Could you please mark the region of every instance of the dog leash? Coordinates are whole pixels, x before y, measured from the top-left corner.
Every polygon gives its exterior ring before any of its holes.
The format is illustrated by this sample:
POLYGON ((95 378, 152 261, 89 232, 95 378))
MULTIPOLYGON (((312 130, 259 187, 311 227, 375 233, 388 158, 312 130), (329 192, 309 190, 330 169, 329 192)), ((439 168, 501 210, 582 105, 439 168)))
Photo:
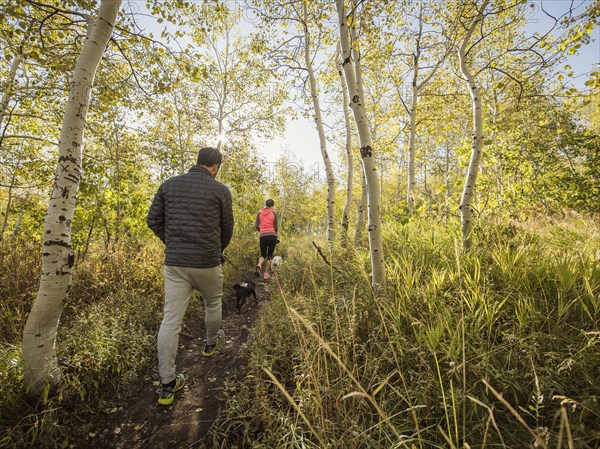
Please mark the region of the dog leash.
POLYGON ((228 258, 223 254, 222 255, 224 260, 230 264, 231 264, 233 268, 237 270, 238 269, 236 265, 232 263, 230 259, 228 258))

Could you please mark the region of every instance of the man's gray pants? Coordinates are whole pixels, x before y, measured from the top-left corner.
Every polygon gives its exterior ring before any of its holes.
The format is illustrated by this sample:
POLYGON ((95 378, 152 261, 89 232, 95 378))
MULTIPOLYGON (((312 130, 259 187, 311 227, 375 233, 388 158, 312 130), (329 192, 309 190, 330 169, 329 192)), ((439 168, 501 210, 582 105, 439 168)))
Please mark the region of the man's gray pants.
POLYGON ((203 299, 205 312, 204 319, 206 331, 206 341, 209 346, 216 343, 217 335, 221 325, 222 312, 223 275, 220 265, 210 268, 195 268, 170 266, 164 265, 165 295, 164 316, 159 330, 157 346, 158 350, 158 365, 161 382, 165 384, 175 379, 176 373, 175 362, 179 341, 179 336, 188 304, 194 289, 200 292, 203 299))

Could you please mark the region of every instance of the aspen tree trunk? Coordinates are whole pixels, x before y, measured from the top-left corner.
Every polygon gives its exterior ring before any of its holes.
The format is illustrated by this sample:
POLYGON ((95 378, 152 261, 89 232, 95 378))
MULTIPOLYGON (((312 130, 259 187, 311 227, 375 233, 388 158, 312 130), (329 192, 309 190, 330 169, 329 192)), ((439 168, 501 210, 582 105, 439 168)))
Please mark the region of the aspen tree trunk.
POLYGON ((335 237, 335 179, 331 162, 327 151, 326 140, 316 81, 312 65, 311 56, 310 36, 308 28, 308 11, 307 2, 303 2, 303 14, 305 41, 304 52, 306 68, 307 68, 311 95, 315 112, 315 120, 319 137, 320 147, 326 173, 328 190, 327 201, 328 222, 327 237, 329 242, 333 244, 335 237))
POLYGON ((476 16, 472 20, 460 47, 458 51, 458 55, 460 64, 460 69, 468 85, 470 95, 472 100, 473 120, 473 128, 472 149, 471 156, 460 204, 462 236, 463 240, 463 249, 468 250, 472 245, 472 236, 474 216, 474 212, 473 203, 477 178, 481 159, 483 136, 483 131, 482 104, 481 99, 476 81, 466 61, 467 53, 467 49, 471 37, 475 29, 483 20, 483 12, 490 0, 484 0, 477 12, 476 16))
POLYGON ((278 215, 278 224, 279 234, 281 234, 281 230, 283 230, 284 223, 287 216, 286 212, 287 210, 287 201, 288 201, 286 196, 284 192, 283 201, 283 203, 279 214, 278 215))
POLYGON ((12 241, 15 239, 20 229, 23 216, 24 216, 24 211, 21 211, 21 212, 18 217, 9 240, 12 241))
MULTIPOLYGON (((402 178, 398 177, 396 184, 393 200, 393 203, 394 207, 397 207, 400 198, 402 193, 402 188, 404 184, 401 180, 401 179, 402 178)), ((394 163, 395 162, 398 169, 398 173, 402 173, 403 161, 402 157, 400 152, 399 155, 395 157, 394 163)))
POLYGON ((446 168, 445 177, 445 185, 446 189, 445 196, 445 217, 447 220, 450 215, 451 184, 450 167, 450 146, 448 141, 446 141, 445 144, 446 145, 445 150, 445 170, 446 168))
POLYGON ((12 194, 13 188, 15 184, 15 173, 13 172, 10 183, 8 187, 7 200, 7 204, 2 227, 0 231, 0 241, 3 240, 4 233, 7 227, 8 223, 8 218, 10 213, 10 209, 12 204, 12 194))
POLYGON ((121 0, 102 0, 99 9, 99 13, 94 23, 90 21, 87 36, 73 72, 59 143, 59 156, 54 184, 44 222, 43 246, 41 276, 39 289, 26 323, 23 335, 23 371, 25 386, 31 394, 41 394, 47 381, 53 384, 58 378, 59 374, 55 351, 56 334, 65 299, 71 283, 71 271, 74 261, 74 256, 71 243, 71 223, 76 203, 77 194, 82 174, 82 151, 84 128, 95 74, 114 27, 121 0))
POLYGON ((222 151, 223 147, 223 132, 224 128, 223 123, 223 118, 222 116, 223 112, 223 108, 220 108, 220 112, 219 114, 220 116, 218 122, 218 134, 216 148, 219 152, 222 151))
POLYGON ((349 99, 347 85, 341 64, 338 69, 338 74, 340 79, 343 97, 343 110, 346 133, 345 151, 346 155, 347 172, 346 200, 343 208, 341 225, 342 231, 342 246, 345 247, 348 240, 349 217, 352 200, 353 178, 353 173, 352 142, 352 132, 349 108, 349 99))
POLYGON ((408 154, 408 171, 407 194, 407 206, 410 213, 414 211, 416 200, 416 195, 415 191, 416 183, 415 155, 417 107, 417 94, 418 59, 415 57, 413 72, 412 91, 411 107, 409 113, 409 131, 408 154))
POLYGON ((223 63, 219 62, 219 66, 222 66, 222 74, 223 82, 221 95, 219 100, 218 123, 217 150, 222 151, 224 143, 224 131, 225 109, 229 88, 228 67, 230 43, 229 28, 226 33, 225 54, 225 60, 223 63))
POLYGON ((410 212, 412 213, 416 204, 416 166, 415 168, 416 152, 417 122, 419 94, 423 88, 432 78, 447 56, 449 52, 445 52, 441 59, 429 70, 429 74, 419 84, 419 79, 422 49, 422 39, 424 34, 423 27, 423 3, 419 3, 419 9, 418 24, 419 28, 415 44, 415 50, 413 54, 413 76, 411 85, 412 93, 411 104, 409 112, 409 132, 408 155, 408 171, 407 194, 407 206, 410 212))
POLYGON ((11 64, 5 85, 3 88, 4 92, 0 104, 0 127, 1 127, 5 117, 7 108, 11 98, 14 92, 16 76, 19 67, 21 63, 23 58, 20 54, 15 54, 11 64))
POLYGON ((416 202, 416 170, 415 166, 416 152, 416 131, 417 115, 418 93, 418 83, 420 51, 420 42, 422 31, 422 22, 421 18, 422 8, 422 4, 420 4, 419 25, 419 31, 416 39, 415 50, 412 56, 413 62, 413 74, 411 84, 411 100, 410 107, 408 111, 409 115, 409 128, 407 172, 407 185, 406 200, 409 213, 413 213, 416 202))
POLYGON ((411 106, 409 112, 409 131, 408 154, 408 172, 407 195, 407 206, 410 212, 413 213, 416 202, 416 183, 415 154, 417 113, 418 95, 419 90, 418 86, 419 64, 421 50, 420 45, 420 41, 422 33, 422 4, 420 4, 419 23, 419 32, 416 41, 416 47, 413 56, 413 76, 411 86, 412 91, 411 106))
POLYGON ((366 178, 364 172, 365 171, 361 171, 361 178, 362 182, 361 189, 361 199, 358 205, 358 214, 356 228, 355 232, 354 241, 355 246, 358 246, 362 237, 362 235, 365 219, 364 221, 365 212, 367 208, 368 197, 367 192, 366 178))
POLYGON ((118 125, 115 120, 115 157, 117 193, 116 215, 115 228, 115 244, 117 243, 121 236, 122 229, 121 228, 122 217, 121 196, 121 177, 120 154, 120 149, 119 130, 118 125))
POLYGON ((433 212, 433 206, 434 202, 432 193, 430 189, 429 188, 427 178, 427 168, 426 164, 423 164, 423 182, 424 190, 429 202, 429 215, 432 216, 433 212))
POLYGON ((186 172, 187 164, 187 159, 185 155, 185 146, 183 140, 182 112, 179 106, 176 95, 174 95, 174 101, 177 114, 177 155, 179 158, 179 162, 180 166, 179 168, 180 172, 178 173, 182 174, 186 172))
MULTIPOLYGON (((344 0, 336 0, 344 71, 351 100, 350 104, 358 131, 360 143, 360 150, 367 187, 369 227, 368 225, 372 275, 372 286, 376 296, 380 296, 385 286, 385 262, 383 249, 382 228, 381 189, 368 123, 366 111, 363 103, 364 99, 362 84, 359 58, 355 58, 355 67, 351 63, 352 59, 350 42, 344 0)), ((352 47, 356 49, 358 42, 354 41, 352 47)))
MULTIPOLYGON (((499 102, 497 90, 493 89, 493 97, 492 95, 493 103, 488 107, 491 111, 492 115, 492 131, 489 137, 489 141, 493 142, 495 141, 495 137, 499 115, 499 108, 498 106, 499 102)), ((503 191, 503 167, 502 162, 498 162, 496 168, 498 175, 495 182, 496 186, 496 197, 500 208, 504 208, 503 191)), ((492 82, 494 82, 493 71, 492 73, 492 82)))
POLYGON ((8 74, 6 83, 2 87, 3 94, 0 103, 0 129, 5 117, 9 102, 14 94, 15 88, 16 75, 19 68, 25 59, 23 55, 24 49, 27 43, 32 30, 31 26, 26 32, 14 56, 8 74))

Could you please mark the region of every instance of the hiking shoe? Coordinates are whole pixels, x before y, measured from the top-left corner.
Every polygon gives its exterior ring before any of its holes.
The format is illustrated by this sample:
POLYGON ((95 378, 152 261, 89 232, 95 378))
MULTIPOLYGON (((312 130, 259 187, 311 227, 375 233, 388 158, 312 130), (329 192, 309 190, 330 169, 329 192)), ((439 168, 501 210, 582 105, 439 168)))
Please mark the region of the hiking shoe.
POLYGON ((211 345, 206 344, 202 353, 203 357, 208 357, 212 356, 223 343, 225 339, 225 334, 223 330, 219 329, 217 337, 215 344, 211 345))
POLYGON ((174 386, 166 386, 163 384, 160 391, 158 401, 157 400, 158 405, 170 405, 173 403, 176 392, 182 389, 185 384, 185 378, 183 374, 179 373, 176 376, 174 386))
POLYGON ((256 277, 259 277, 260 276, 261 268, 260 266, 257 266, 255 270, 255 273, 254 273, 256 277))

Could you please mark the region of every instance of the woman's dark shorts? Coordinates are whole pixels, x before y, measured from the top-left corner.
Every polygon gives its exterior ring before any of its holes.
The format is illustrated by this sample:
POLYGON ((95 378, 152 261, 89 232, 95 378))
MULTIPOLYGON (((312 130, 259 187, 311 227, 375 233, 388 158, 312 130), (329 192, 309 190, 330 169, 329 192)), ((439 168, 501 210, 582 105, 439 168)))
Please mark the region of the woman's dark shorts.
POLYGON ((272 259, 274 250, 277 242, 277 236, 273 235, 260 236, 260 256, 268 260, 272 259))

